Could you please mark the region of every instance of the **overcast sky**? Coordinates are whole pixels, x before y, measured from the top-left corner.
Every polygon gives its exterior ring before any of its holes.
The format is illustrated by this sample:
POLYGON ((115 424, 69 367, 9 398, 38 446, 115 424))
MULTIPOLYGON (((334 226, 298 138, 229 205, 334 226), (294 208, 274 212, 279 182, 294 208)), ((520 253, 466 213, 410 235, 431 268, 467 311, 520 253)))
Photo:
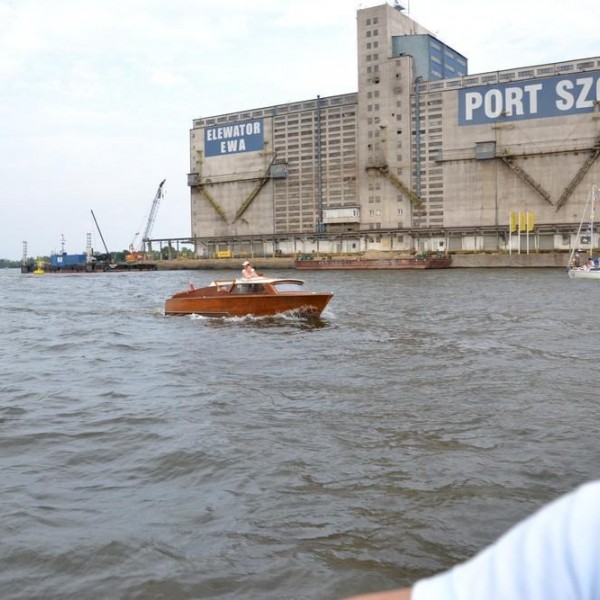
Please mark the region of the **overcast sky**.
MULTIPOLYGON (((94 233, 94 248, 103 250, 90 213, 93 209, 110 251, 124 250, 143 228, 160 181, 166 177, 165 192, 151 237, 184 237, 190 235, 190 196, 186 175, 189 170, 189 131, 195 118, 356 91, 356 10, 384 2, 345 0, 253 0, 249 2, 215 0, 0 0, 0 161, 1 185, 0 258, 21 259, 22 242, 27 240, 30 256, 45 255, 59 248, 63 233, 68 253, 84 252, 87 232, 94 233)), ((410 16, 469 59, 469 72, 475 73, 600 55, 600 10, 596 0, 575 0, 569 3, 552 0, 405 0, 410 16)))

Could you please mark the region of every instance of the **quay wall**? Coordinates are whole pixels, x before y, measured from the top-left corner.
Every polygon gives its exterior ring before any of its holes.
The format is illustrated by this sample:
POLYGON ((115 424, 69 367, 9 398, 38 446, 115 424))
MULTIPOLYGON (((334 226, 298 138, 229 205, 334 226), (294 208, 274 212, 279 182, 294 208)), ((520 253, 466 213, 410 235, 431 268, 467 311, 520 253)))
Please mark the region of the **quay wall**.
MULTIPOLYGON (((546 252, 548 253, 512 254, 486 253, 474 254, 457 254, 452 256, 453 260, 450 268, 560 268, 565 269, 568 261, 568 254, 559 252, 546 252)), ((158 270, 220 270, 231 269, 240 270, 244 258, 235 258, 231 259, 179 259, 158 261, 158 270)), ((294 257, 257 257, 251 260, 256 269, 294 269, 294 257)), ((387 255, 382 253, 383 258, 387 255)))

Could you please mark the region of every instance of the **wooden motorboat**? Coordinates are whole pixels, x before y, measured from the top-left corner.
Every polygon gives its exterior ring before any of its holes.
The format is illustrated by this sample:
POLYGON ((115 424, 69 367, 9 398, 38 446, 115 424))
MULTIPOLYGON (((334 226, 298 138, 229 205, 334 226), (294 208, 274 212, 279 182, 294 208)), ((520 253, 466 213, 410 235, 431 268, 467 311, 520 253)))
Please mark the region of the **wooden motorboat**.
POLYGON ((196 289, 190 284, 190 289, 178 292, 165 301, 165 315, 190 314, 219 317, 232 316, 236 317, 249 315, 256 316, 270 316, 286 312, 292 312, 302 316, 319 317, 333 296, 331 292, 313 292, 305 289, 303 281, 298 279, 284 279, 259 277, 250 279, 214 280, 206 287, 196 289))

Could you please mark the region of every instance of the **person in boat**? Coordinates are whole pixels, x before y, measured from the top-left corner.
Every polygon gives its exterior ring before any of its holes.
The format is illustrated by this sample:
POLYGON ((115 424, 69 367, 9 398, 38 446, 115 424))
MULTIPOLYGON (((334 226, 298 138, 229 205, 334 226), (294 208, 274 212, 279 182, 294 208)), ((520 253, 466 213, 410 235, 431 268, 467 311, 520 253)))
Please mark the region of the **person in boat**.
POLYGON ((244 261, 243 265, 242 274, 243 275, 241 275, 243 279, 251 279, 259 277, 259 275, 252 266, 250 262, 248 261, 244 261))
POLYGON ((577 268, 576 270, 589 271, 592 269, 596 267, 594 260, 590 258, 587 263, 582 266, 577 268))
POLYGON ((600 479, 581 485, 573 491, 555 500, 512 528, 493 544, 469 560, 437 575, 417 581, 412 587, 355 596, 346 600, 556 600, 561 599, 596 600, 600 589, 600 570, 597 565, 600 554, 600 479))

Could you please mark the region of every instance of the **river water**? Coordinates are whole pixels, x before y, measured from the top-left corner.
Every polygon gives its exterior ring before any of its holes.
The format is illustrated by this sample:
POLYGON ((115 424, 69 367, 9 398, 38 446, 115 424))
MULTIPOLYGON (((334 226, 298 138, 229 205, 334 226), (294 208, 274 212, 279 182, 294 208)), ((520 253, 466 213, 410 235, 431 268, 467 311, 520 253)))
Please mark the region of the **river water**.
POLYGON ((329 599, 402 585, 465 559, 534 509, 579 483, 600 476, 598 397, 599 283, 573 280, 557 269, 452 269, 426 272, 303 272, 308 288, 334 291, 335 298, 317 323, 291 319, 214 319, 162 315, 164 299, 193 280, 196 285, 232 272, 172 272, 34 276, 0 270, 0 598, 5 599, 329 599))

